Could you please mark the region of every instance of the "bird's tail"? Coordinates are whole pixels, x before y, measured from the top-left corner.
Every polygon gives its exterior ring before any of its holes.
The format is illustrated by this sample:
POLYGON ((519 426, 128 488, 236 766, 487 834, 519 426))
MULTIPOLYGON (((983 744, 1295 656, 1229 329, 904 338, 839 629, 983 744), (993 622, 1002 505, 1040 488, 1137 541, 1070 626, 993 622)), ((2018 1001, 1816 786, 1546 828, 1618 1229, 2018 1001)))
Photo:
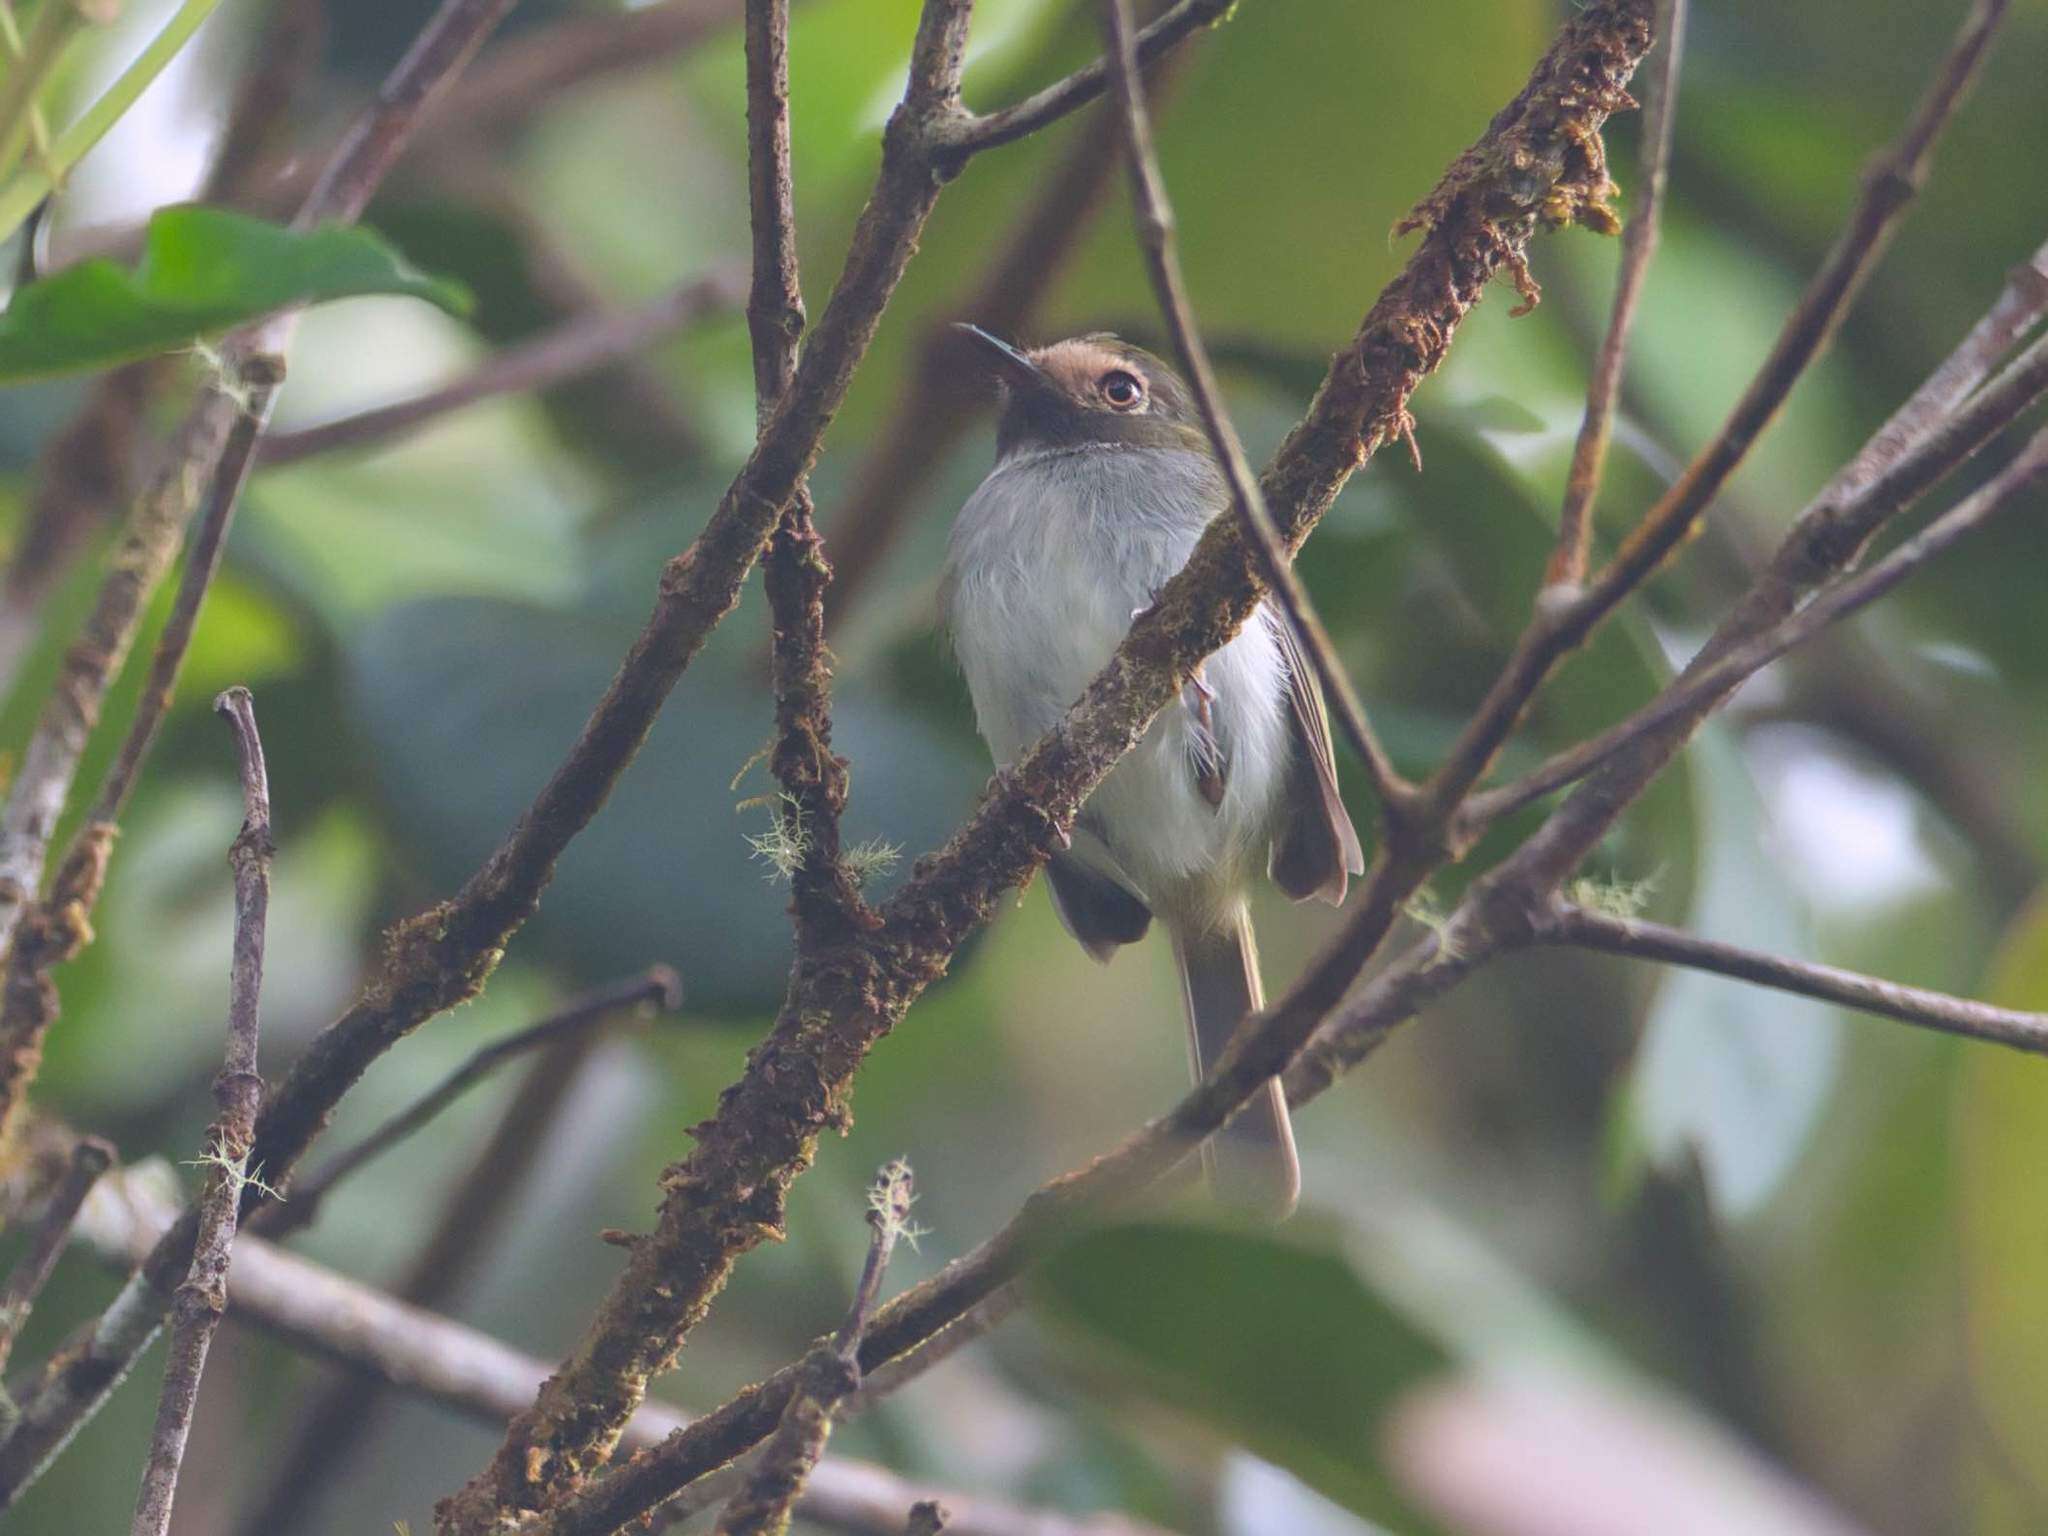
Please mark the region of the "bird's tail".
MULTIPOLYGON (((1264 1006, 1256 946, 1248 914, 1241 912, 1229 927, 1203 933, 1174 932, 1174 949, 1181 973, 1190 1031, 1191 1062, 1197 1078, 1220 1056, 1243 1019, 1264 1006)), ((1216 1194, 1227 1202, 1279 1217, 1290 1212, 1299 1194, 1299 1164, 1284 1095, 1278 1080, 1269 1081, 1203 1149, 1204 1165, 1216 1194)))

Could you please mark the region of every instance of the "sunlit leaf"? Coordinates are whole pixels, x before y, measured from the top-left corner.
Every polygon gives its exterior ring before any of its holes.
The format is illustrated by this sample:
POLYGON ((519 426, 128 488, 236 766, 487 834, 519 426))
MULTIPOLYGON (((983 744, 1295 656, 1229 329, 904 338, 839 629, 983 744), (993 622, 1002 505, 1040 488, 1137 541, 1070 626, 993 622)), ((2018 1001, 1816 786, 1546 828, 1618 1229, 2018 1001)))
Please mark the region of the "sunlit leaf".
MULTIPOLYGON (((1973 1529, 1987 1536, 2008 1536, 2041 1528, 2036 1491, 2048 1480, 2048 1450, 2039 1428, 2048 1418, 2048 1323, 2044 1323, 2042 1296, 2048 1289, 2048 1201, 2043 1198, 2042 1168, 2048 1167, 2048 1061, 2007 1051, 1982 1048, 1970 1051, 1956 1099, 1954 1176, 1959 1218, 1963 1329, 1966 1353, 1965 1388, 1972 1399, 1979 1522, 1973 1529)), ((2039 902, 2013 924, 1993 967, 1987 997, 2008 1007, 2048 1010, 2048 902, 2039 902)))
POLYGON ((459 314, 469 302, 462 288, 412 268, 385 241, 367 229, 332 226, 302 233, 218 208, 188 206, 162 210, 150 221, 141 262, 131 271, 104 257, 84 262, 18 290, 0 320, 0 382, 96 368, 176 349, 286 306, 368 294, 415 296, 459 314))
MULTIPOLYGON (((1770 1198, 1802 1151, 1834 1085, 1840 1053, 1840 1018, 1825 1005, 1692 970, 1673 970, 1664 978, 1628 1083, 1625 1125, 1637 1148, 1661 1164, 1697 1151, 1717 1205, 1730 1216, 1749 1214, 1770 1198)), ((1700 787, 1703 865, 1688 924, 1706 937, 1801 957, 1810 950, 1804 917, 1771 859, 1763 810, 1739 756, 1723 737, 1708 731, 1690 754, 1700 787)))

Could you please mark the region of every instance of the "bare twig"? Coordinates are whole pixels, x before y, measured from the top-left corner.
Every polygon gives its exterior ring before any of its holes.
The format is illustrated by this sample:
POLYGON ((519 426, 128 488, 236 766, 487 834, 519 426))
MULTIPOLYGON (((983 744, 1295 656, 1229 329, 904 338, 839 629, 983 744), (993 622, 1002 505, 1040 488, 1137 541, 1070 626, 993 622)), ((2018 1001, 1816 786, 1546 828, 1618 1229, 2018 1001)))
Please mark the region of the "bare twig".
POLYGON ((1541 941, 1672 964, 1722 975, 1942 1032, 2006 1045, 2035 1054, 2048 1054, 2048 1014, 2017 1011, 1888 981, 1829 966, 1783 958, 1695 936, 1659 923, 1618 917, 1566 904, 1539 931, 1541 941))
POLYGON ((716 1536, 782 1536, 793 1509, 828 1442, 836 1410, 862 1384, 857 1355, 893 1249, 908 1230, 914 1191, 910 1166, 899 1159, 883 1166, 870 1189, 868 1219, 873 1232, 854 1297, 846 1316, 831 1338, 815 1346, 797 1366, 799 1380, 776 1430, 742 1486, 725 1507, 716 1525, 716 1536))
POLYGON ((1545 585, 1574 587, 1584 580, 1592 532, 1592 511, 1601 481, 1610 432, 1636 310, 1655 249, 1670 157, 1687 17, 1687 0, 1662 0, 1657 30, 1665 49, 1662 68, 1647 99, 1642 129, 1638 201, 1624 228, 1611 314, 1589 381, 1586 408, 1570 467, 1554 553, 1545 574, 1545 585))
MULTIPOLYGON (((1103 94, 1109 79, 1109 61, 1101 58, 1016 104, 987 114, 958 116, 940 131, 941 147, 948 158, 961 162, 974 153, 1018 140, 1043 128, 1103 94)), ((1216 23, 1228 14, 1231 0, 1178 0, 1138 34, 1135 47, 1139 64, 1148 65, 1192 32, 1216 23)))
MULTIPOLYGON (((254 1236, 245 1236, 236 1244, 229 1297, 229 1320, 264 1330, 290 1346, 495 1429, 527 1403, 549 1371, 546 1364, 458 1321, 413 1306, 254 1236)), ((953 1536, 1163 1536, 1154 1528, 1114 1516, 1067 1516, 913 1482, 875 1464, 832 1455, 819 1462, 797 1508, 800 1517, 824 1528, 864 1536, 897 1536, 906 1507, 920 1499, 937 1498, 959 1513, 953 1536)), ((120 1271, 144 1260, 179 1214, 145 1179, 130 1171, 114 1175, 113 1198, 94 1200, 74 1228, 74 1238, 120 1271)), ((686 1414, 668 1404, 649 1399, 624 1429, 621 1443, 630 1450, 653 1446, 690 1423, 686 1414)), ((871 1378, 854 1404, 890 1385, 887 1375, 871 1378)))
POLYGON ((589 1035, 627 1010, 650 1007, 669 1014, 681 1007, 683 992, 680 977, 667 965, 657 965, 639 974, 577 996, 544 1019, 480 1047, 429 1090, 293 1186, 290 1201, 268 1207, 255 1219, 256 1228, 273 1241, 312 1224, 332 1190, 368 1163, 397 1147, 510 1060, 589 1035))
POLYGON ((737 303, 737 284, 728 277, 716 275, 683 283, 638 309, 614 314, 598 313, 575 317, 545 333, 502 350, 456 380, 406 399, 293 431, 273 434, 264 442, 258 461, 266 468, 341 449, 380 445, 412 434, 447 415, 489 398, 549 389, 615 363, 737 303))
POLYGON ((1173 238, 1173 217, 1155 152, 1141 81, 1127 0, 1104 0, 1102 14, 1113 87, 1130 165, 1138 236, 1156 297, 1195 396, 1210 443, 1225 476, 1238 517, 1258 558, 1260 574, 1311 662, 1345 736, 1360 757, 1376 797, 1390 822, 1404 813, 1413 788, 1399 775, 1369 722, 1362 703, 1306 591, 1292 567, 1290 555, 1270 515, 1233 424, 1229 418, 1184 283, 1173 238))
POLYGON ((167 1536, 180 1471, 211 1340, 227 1308, 228 1275, 243 1189, 262 1173, 248 1164, 263 1085, 258 1066, 259 1016, 272 850, 270 796, 262 747, 248 689, 233 686, 216 698, 215 707, 234 730, 245 809, 244 821, 232 847, 236 915, 225 1062, 213 1088, 219 1110, 200 1161, 207 1174, 191 1268, 175 1297, 165 1378, 132 1527, 133 1536, 167 1536))
POLYGON ((113 1145, 97 1137, 82 1137, 72 1149, 61 1180, 55 1186, 27 1250, 19 1258, 0 1291, 0 1372, 4 1370, 18 1335, 71 1236, 72 1225, 85 1198, 99 1177, 113 1164, 113 1145))

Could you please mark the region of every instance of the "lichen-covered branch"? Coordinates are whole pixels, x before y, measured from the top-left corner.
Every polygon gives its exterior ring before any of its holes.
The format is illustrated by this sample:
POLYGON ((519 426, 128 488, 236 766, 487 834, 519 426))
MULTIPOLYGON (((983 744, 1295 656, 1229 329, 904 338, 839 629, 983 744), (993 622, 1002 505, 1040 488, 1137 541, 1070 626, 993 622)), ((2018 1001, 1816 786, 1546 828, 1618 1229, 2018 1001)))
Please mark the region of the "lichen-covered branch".
POLYGON ((114 1150, 110 1143, 95 1137, 79 1138, 67 1158, 62 1175, 55 1184, 27 1249, 23 1252, 0 1289, 0 1373, 4 1371, 19 1333, 71 1236, 72 1225, 95 1182, 113 1164, 114 1150))

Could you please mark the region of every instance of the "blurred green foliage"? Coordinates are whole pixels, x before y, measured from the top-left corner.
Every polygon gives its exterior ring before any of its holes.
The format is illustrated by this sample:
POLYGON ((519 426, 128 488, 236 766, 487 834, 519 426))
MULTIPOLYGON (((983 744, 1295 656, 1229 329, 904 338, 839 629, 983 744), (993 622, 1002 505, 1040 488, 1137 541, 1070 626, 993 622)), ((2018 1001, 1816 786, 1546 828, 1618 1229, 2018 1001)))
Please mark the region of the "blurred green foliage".
MULTIPOLYGON (((1189 1414, 1344 1498, 1385 1486, 1374 1417, 1447 1355, 1483 1364, 1542 1330, 1515 1306, 1470 1300, 1475 1336, 1450 1341, 1357 1246, 1423 1246, 1413 1229, 1371 1227, 1394 1204, 1422 1204, 1569 1312, 1600 1352, 1694 1403, 1879 1535, 2044 1529, 2047 1250, 2034 1171, 2047 1112, 2038 1064, 1696 977, 1549 951, 1510 959, 1464 987, 1303 1117, 1308 1225, 1283 1240, 1162 1229, 1101 1235, 1066 1258, 1058 1327, 1023 1318, 844 1431, 834 1445, 949 1484, 1234 1536, 1299 1529, 1280 1501, 1233 1499, 1244 1465, 1189 1414), (1301 1433, 1258 1385, 1268 1376, 1329 1386, 1301 1433)), ((93 948, 67 971, 41 1101, 142 1155, 189 1158, 204 1125, 225 997, 233 765, 205 700, 228 680, 254 686, 271 756, 280 848, 264 1056, 274 1070, 344 1001, 383 924, 455 888, 546 779, 648 608, 660 564, 699 528, 754 427, 745 328, 734 315, 565 389, 484 403, 399 442, 258 472, 161 749, 125 824, 93 948)), ((1969 992, 2003 943, 1998 996, 2048 1008, 2048 926, 2014 914, 2048 847, 2048 655, 2039 633, 2048 525, 2037 502, 1958 551, 1846 636, 1765 680, 1616 829, 1591 876, 1650 885, 1651 912, 1716 936, 1969 992)), ((691 989, 684 1021, 598 1053, 511 1225, 456 1311, 544 1356, 565 1347, 617 1265, 595 1230, 646 1223, 655 1181, 773 1015, 789 953, 784 893, 745 842, 767 825, 765 615, 754 587, 675 694, 654 736, 477 1005, 434 1023, 377 1066, 333 1134, 355 1135, 472 1049, 576 989, 666 959, 691 989)), ((1520 85, 1562 2, 1250 0, 1187 50, 1159 127, 1191 287, 1254 454, 1269 452, 1403 251, 1385 233, 1520 85)), ((1064 937, 1035 887, 1002 914, 863 1071, 854 1127, 795 1189, 788 1242, 750 1257, 663 1391, 701 1408, 790 1357, 838 1318, 861 1255, 860 1189, 887 1156, 912 1158, 932 1235, 891 1269, 905 1285, 980 1240, 1032 1189, 1171 1101, 1184 1072, 1171 968, 1149 944, 1099 970, 1064 937)), ((429 388, 596 300, 621 307, 746 256, 740 41, 723 33, 690 53, 603 78, 415 160, 368 216, 410 259, 477 294, 468 321, 397 299, 353 300, 308 315, 280 409, 291 427, 429 388)), ((1598 527, 1614 537, 1721 420, 1962 8, 1720 0, 1695 6, 1664 247, 1652 275, 1598 527)), ((1489 301, 1417 401, 1424 472, 1387 453, 1349 489, 1305 553, 1302 570, 1401 765, 1426 770, 1485 688, 1529 610, 1611 281, 1614 246, 1577 233, 1538 244, 1545 304, 1524 320, 1489 301)), ((2023 2, 1870 293, 1716 508, 1707 533, 1548 690, 1509 759, 1522 766, 1647 698, 1807 497, 1990 301, 2007 269, 2046 235, 2048 6, 2023 2)), ((853 762, 848 835, 902 845, 905 867, 957 824, 988 772, 930 601, 947 519, 990 461, 982 431, 940 452, 910 528, 838 633, 838 746, 853 762)), ((1100 129, 1089 115, 977 161, 947 192, 813 478, 827 543, 865 453, 896 413, 927 326, 965 298, 1038 189, 1100 129)), ((803 0, 792 46, 799 225, 811 313, 819 313, 872 174, 916 10, 914 0, 803 0)), ((494 1084, 339 1195, 302 1246, 378 1283, 402 1271, 505 1099, 494 1084)), ((191 1530, 224 1532, 267 1474, 260 1456, 328 1368, 234 1333, 208 1378, 191 1530)), ((293 1534, 389 1529, 468 1476, 495 1436, 411 1402, 394 1406, 293 1534)), ((1106 326, 1159 343, 1119 183, 1075 242, 1029 339, 1106 326)), ((986 0, 976 19, 967 95, 985 109, 1050 79, 1097 48, 1092 8, 1062 0, 986 0)), ((132 1385, 14 1517, 23 1531, 115 1528, 129 1506, 150 1393, 132 1385)), ((296 144, 315 148, 405 44, 419 5, 342 5, 296 144)), ((98 550, 54 593, 0 715, 0 750, 17 754, 97 578, 98 550)), ((60 382, 0 396, 0 509, 18 531, 38 450, 79 398, 60 382)), ((73 1258, 15 1358, 27 1363, 107 1297, 110 1280, 73 1258)), ((1274 902, 1260 917, 1270 985, 1289 977, 1341 918, 1274 902)), ((65 213, 51 239, 185 195, 162 165, 137 163, 124 206, 65 213)), ((257 3, 225 7, 198 57, 218 98, 260 16, 257 3)), ((1436 894, 1446 900, 1534 822, 1502 827, 1436 894)), ((132 666, 84 771, 96 776, 139 685, 132 666)), ((507 40, 608 5, 524 6, 507 40)), ((1612 131, 1616 176, 1632 189, 1635 125, 1612 131)))
POLYGON ((141 259, 131 272, 106 258, 85 261, 22 287, 0 315, 0 382, 96 369, 193 345, 234 325, 288 306, 374 294, 422 297, 458 315, 468 308, 468 295, 456 285, 417 272, 370 230, 331 227, 300 233, 234 212, 202 206, 165 209, 150 219, 141 259))

